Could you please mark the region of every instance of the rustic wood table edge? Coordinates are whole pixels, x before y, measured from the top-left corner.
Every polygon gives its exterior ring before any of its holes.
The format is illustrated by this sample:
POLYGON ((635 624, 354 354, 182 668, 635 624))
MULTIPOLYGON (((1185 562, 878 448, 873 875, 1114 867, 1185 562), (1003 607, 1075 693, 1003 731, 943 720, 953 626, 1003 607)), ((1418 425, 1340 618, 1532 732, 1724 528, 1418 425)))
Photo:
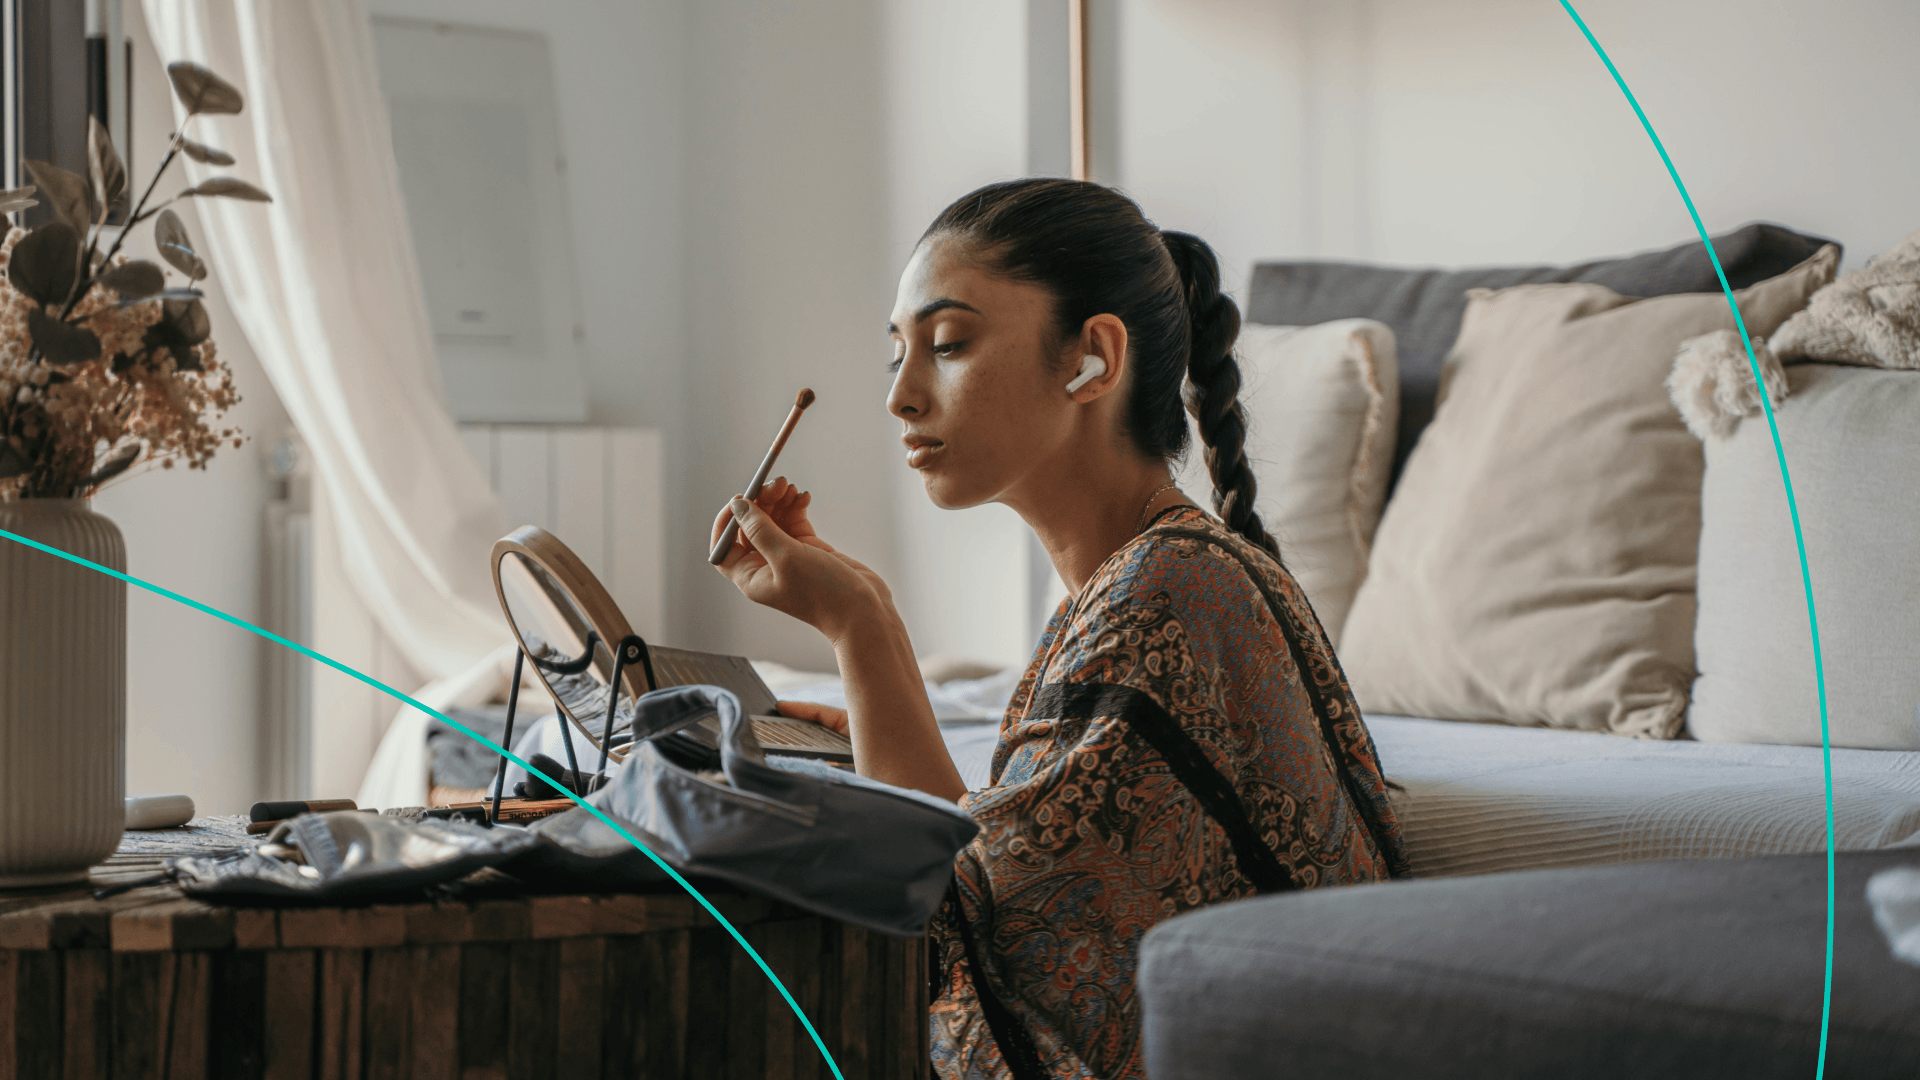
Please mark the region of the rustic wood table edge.
MULTIPOLYGON (((265 1080, 428 1078, 832 1077, 827 1061, 778 991, 713 916, 677 885, 646 892, 540 894, 484 888, 462 896, 338 906, 242 905, 196 901, 169 883, 149 883, 100 900, 92 890, 151 881, 170 857, 250 844, 241 819, 196 819, 185 829, 131 834, 84 886, 0 893, 0 1080, 261 1078, 265 1080)), ((927 942, 884 935, 713 881, 697 886, 778 975, 846 1077, 927 1077, 927 942)))

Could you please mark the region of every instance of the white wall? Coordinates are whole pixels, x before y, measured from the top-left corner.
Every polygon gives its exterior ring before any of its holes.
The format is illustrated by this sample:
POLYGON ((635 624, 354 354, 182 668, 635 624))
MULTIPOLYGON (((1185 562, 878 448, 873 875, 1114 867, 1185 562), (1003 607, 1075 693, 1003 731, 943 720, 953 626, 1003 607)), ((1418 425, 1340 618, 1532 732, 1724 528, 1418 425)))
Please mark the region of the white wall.
MULTIPOLYGON (((961 6, 939 0, 898 0, 888 6, 886 46, 886 175, 889 189, 885 300, 865 318, 883 326, 892 300, 892 287, 924 229, 953 199, 984 184, 1026 175, 1029 158, 1027 12, 1022 0, 981 0, 961 6)), ((926 498, 919 476, 904 466, 898 422, 876 411, 865 421, 884 431, 889 441, 885 463, 899 536, 898 572, 890 582, 920 655, 949 654, 1009 664, 1023 664, 1034 646, 1028 566, 1030 531, 1014 512, 996 504, 957 512, 938 509, 926 498)), ((885 358, 874 351, 876 369, 885 358)))
MULTIPOLYGON (((255 635, 142 589, 128 588, 127 786, 130 793, 186 792, 202 813, 242 813, 259 796, 260 660, 269 646, 255 635)), ((262 543, 263 511, 270 494, 260 454, 286 428, 286 415, 227 307, 218 281, 208 282, 207 304, 219 359, 230 367, 243 401, 220 423, 241 428, 250 438, 245 447, 222 449, 205 471, 177 469, 126 478, 101 492, 94 509, 114 520, 126 538, 129 573, 255 623, 263 616, 262 543)), ((133 178, 143 187, 166 146, 171 127, 170 91, 160 59, 153 50, 137 3, 126 4, 126 34, 133 45, 133 178)), ((126 249, 138 257, 153 258, 150 227, 142 226, 126 249)), ((191 235, 203 236, 190 200, 176 205, 191 235)), ((160 190, 186 185, 177 165, 160 190)), ((247 177, 247 162, 240 162, 234 172, 247 177)))
MULTIPOLYGON (((1373 0, 1374 121, 1369 185, 1376 225, 1374 257, 1399 261, 1561 260, 1668 245, 1692 236, 1692 226, 1654 150, 1603 66, 1557 4, 1502 0, 1435 5, 1406 0, 1373 0)), ((1688 0, 1592 0, 1577 6, 1661 135, 1710 232, 1762 217, 1841 240, 1853 266, 1920 224, 1913 177, 1920 173, 1920 144, 1910 135, 1920 107, 1920 7, 1907 0, 1688 0)))
POLYGON ((1123 0, 1106 12, 1120 21, 1118 97, 1115 101, 1096 100, 1095 107, 1117 110, 1121 134, 1116 174, 1096 178, 1122 187, 1158 226, 1191 232, 1210 242, 1221 259, 1225 288, 1239 293, 1252 260, 1275 250, 1296 251, 1302 246, 1301 23, 1290 4, 1255 1, 1193 4, 1148 0, 1123 0))
MULTIPOLYGON (((703 0, 688 7, 687 72, 688 258, 685 266, 689 325, 687 432, 678 462, 689 480, 677 529, 704 546, 715 513, 747 481, 800 388, 811 387, 818 395, 781 459, 778 471, 814 492, 813 520, 827 540, 893 581, 896 571, 890 439, 882 409, 887 386, 885 322, 891 296, 882 74, 883 6, 879 0, 767 3, 756 0, 703 0)), ((812 629, 746 601, 706 563, 701 549, 671 568, 693 598, 686 643, 818 668, 831 665, 831 651, 812 629)))
MULTIPOLYGON (((815 492, 814 517, 823 535, 888 579, 920 654, 950 653, 1019 664, 1032 648, 1025 525, 1001 506, 950 513, 933 508, 903 460, 896 421, 884 413, 890 350, 884 331, 897 279, 922 231, 940 209, 969 189, 1027 172, 1026 4, 1021 0, 767 3, 757 0, 692 4, 688 12, 687 153, 689 369, 685 517, 704 531, 725 496, 746 481, 797 388, 810 385, 820 395, 781 461, 780 470, 815 492)), ((812 667, 829 667, 832 654, 810 628, 746 602, 694 554, 681 571, 694 599, 685 625, 689 643, 812 667)))
MULTIPOLYGON (((1558 4, 1539 0, 1372 0, 1342 5, 1256 0, 1121 0, 1123 158, 1118 179, 1160 223, 1195 230, 1217 246, 1232 284, 1259 258, 1330 257, 1454 265, 1574 260, 1672 245, 1693 237, 1692 225, 1657 155, 1605 69, 1558 4)), ((1854 266, 1920 224, 1911 178, 1920 170, 1920 145, 1905 135, 1920 104, 1920 82, 1911 60, 1920 46, 1920 8, 1904 0, 1771 0, 1765 4, 1736 0, 1589 0, 1580 11, 1646 109, 1712 232, 1764 218, 1843 241, 1854 266)))
MULTIPOLYGON (((688 0, 366 0, 370 13, 540 33, 547 38, 566 174, 582 321, 587 332, 582 351, 592 425, 660 427, 674 446, 685 438, 686 379, 690 371, 685 279, 687 228, 685 193, 688 0)), ((668 618, 677 638, 685 633, 692 601, 682 574, 669 584, 668 618)), ((675 560, 683 564, 703 547, 705 524, 669 531, 675 560)), ((688 496, 685 473, 669 468, 669 506, 688 496)))

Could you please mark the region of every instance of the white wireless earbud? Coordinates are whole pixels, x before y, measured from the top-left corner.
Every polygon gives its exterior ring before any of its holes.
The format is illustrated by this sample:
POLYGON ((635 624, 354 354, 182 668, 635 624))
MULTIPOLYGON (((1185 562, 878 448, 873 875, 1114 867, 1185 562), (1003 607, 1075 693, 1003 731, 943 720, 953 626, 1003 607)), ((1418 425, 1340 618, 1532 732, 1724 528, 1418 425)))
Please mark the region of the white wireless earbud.
POLYGON ((1097 355, 1089 354, 1083 357, 1082 364, 1077 375, 1066 387, 1066 391, 1070 394, 1075 392, 1089 382, 1105 375, 1107 370, 1105 361, 1097 355))

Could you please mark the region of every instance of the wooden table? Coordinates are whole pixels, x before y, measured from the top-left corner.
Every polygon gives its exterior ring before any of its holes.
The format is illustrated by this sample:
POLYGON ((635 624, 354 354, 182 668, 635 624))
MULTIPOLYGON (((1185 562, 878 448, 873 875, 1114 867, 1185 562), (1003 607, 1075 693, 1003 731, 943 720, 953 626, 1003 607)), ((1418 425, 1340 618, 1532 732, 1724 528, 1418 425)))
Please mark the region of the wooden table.
MULTIPOLYGON (((414 1078, 827 1078, 832 1073, 791 1011, 743 949, 679 888, 643 894, 490 897, 349 907, 246 907, 195 902, 168 884, 95 901, 87 889, 0 892, 0 1080, 261 1078, 268 1080, 414 1078)), ((925 941, 893 938, 718 885, 702 890, 767 960, 814 1023, 846 1078, 924 1078, 928 1072, 925 941)), ((166 855, 244 842, 237 819, 197 819, 189 829, 128 834, 120 853, 93 871, 94 888, 151 875, 166 855)))

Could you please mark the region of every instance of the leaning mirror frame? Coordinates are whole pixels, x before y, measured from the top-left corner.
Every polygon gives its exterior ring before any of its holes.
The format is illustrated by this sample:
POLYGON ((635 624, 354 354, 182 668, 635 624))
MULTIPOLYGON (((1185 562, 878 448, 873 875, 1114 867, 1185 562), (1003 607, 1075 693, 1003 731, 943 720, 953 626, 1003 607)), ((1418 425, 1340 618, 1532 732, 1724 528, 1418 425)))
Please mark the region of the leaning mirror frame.
MULTIPOLYGON (((604 688, 613 673, 613 648, 632 634, 631 627, 599 581, 568 547, 537 526, 523 526, 494 543, 490 561, 496 591, 518 645, 526 655, 542 686, 556 703, 562 719, 587 739, 596 757, 604 752, 612 763, 625 760, 625 749, 605 747, 590 724, 604 720, 606 699, 597 694, 584 703, 576 687, 561 680, 586 675, 604 688), (521 625, 533 613, 511 596, 507 576, 522 573, 533 589, 543 592, 581 651, 570 658, 582 662, 574 673, 563 673, 572 664, 545 662, 556 650, 535 627, 521 625), (591 704, 597 711, 591 716, 581 716, 577 704, 591 704), (517 558, 517 569, 502 573, 509 557, 517 558), (614 641, 601 641, 595 626, 614 636, 614 641)), ((634 701, 647 690, 642 664, 623 665, 620 675, 621 707, 616 708, 608 737, 622 716, 631 716, 634 701)))

